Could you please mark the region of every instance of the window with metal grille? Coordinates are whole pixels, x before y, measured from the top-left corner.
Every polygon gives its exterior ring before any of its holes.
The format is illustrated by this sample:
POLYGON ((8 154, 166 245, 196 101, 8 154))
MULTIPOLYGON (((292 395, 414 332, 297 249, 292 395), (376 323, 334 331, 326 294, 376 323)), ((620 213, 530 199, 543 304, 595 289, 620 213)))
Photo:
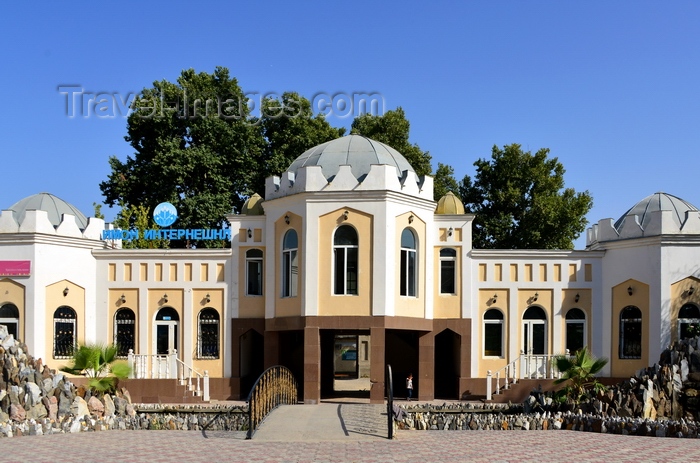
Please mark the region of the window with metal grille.
POLYGON ((214 308, 205 308, 199 313, 198 328, 198 357, 204 359, 218 359, 220 355, 219 353, 220 323, 219 313, 214 308))
POLYGON ((121 308, 115 313, 114 336, 114 343, 118 348, 117 356, 124 358, 128 356, 129 350, 133 350, 135 353, 135 326, 136 318, 134 312, 129 308, 121 308))
POLYGON ((72 358, 76 346, 76 333, 77 317, 75 312, 71 307, 65 306, 60 306, 54 313, 53 320, 54 328, 53 357, 57 359, 66 358, 72 358))

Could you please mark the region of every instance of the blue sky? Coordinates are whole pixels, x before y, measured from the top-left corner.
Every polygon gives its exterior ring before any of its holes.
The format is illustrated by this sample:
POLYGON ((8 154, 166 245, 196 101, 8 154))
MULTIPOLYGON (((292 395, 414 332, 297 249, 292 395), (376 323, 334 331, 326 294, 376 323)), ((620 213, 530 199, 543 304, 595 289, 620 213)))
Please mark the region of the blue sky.
MULTIPOLYGON (((102 202, 99 183, 108 177, 108 156, 124 158, 133 152, 123 138, 126 133, 126 117, 67 116, 66 97, 58 87, 72 85, 93 93, 108 93, 124 98, 162 79, 174 81, 183 69, 212 72, 216 66, 227 66, 247 93, 296 91, 311 99, 316 94, 380 93, 386 110, 403 107, 411 123, 411 141, 431 153, 435 169, 438 161, 453 166, 458 179, 474 172, 473 161, 490 156, 491 146, 518 143, 533 152, 547 146, 566 168, 566 186, 589 191, 595 200, 588 221, 618 217, 641 198, 662 190, 700 206, 697 178, 700 113, 700 35, 698 2, 597 1, 371 2, 143 2, 6 2, 0 9, 2 107, 0 125, 6 138, 0 147, 1 171, 0 207, 7 208, 22 198, 43 191, 53 193, 92 216, 93 202, 102 202)), ((353 117, 330 118, 332 125, 349 127, 353 117)), ((117 210, 103 208, 109 220, 117 210)), ((577 249, 586 245, 583 237, 576 242, 577 249)))

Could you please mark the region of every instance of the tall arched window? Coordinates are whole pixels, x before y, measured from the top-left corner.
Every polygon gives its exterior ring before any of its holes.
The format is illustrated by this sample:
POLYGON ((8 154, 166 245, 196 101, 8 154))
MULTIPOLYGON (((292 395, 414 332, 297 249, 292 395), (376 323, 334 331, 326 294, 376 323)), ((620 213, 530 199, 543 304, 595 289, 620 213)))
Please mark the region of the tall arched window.
POLYGON ((219 357, 220 320, 218 311, 212 308, 205 308, 199 313, 198 328, 198 357, 205 359, 218 359, 219 357))
POLYGON ((8 333, 12 335, 15 340, 18 339, 19 325, 19 310, 14 304, 8 303, 0 306, 0 325, 4 325, 7 327, 8 333))
POLYGON ((683 339, 695 336, 695 334, 690 332, 690 328, 700 326, 700 310, 695 304, 684 304, 679 311, 678 320, 678 333, 679 339, 683 339))
POLYGON ((76 326, 77 318, 76 313, 71 307, 65 306, 61 306, 55 310, 53 317, 54 331, 53 357, 57 359, 62 358, 68 358, 72 357, 76 344, 76 326))
POLYGON ((356 230, 352 227, 348 225, 343 225, 335 231, 333 242, 334 268, 334 294, 339 295, 358 295, 358 236, 356 230))
POLYGON ((642 357, 642 315, 639 308, 632 306, 626 306, 620 313, 620 325, 619 356, 620 359, 638 359, 642 357))
POLYGON ((455 249, 448 248, 440 249, 440 294, 456 294, 456 256, 457 254, 455 249))
POLYGON ((504 317, 502 311, 495 309, 489 309, 484 314, 483 324, 484 348, 484 357, 503 357, 504 346, 503 345, 504 317))
POLYGON ((135 352, 135 326, 136 318, 134 312, 129 308, 121 308, 115 313, 114 320, 114 342, 118 347, 118 357, 127 357, 130 349, 135 352))
POLYGON ((251 249, 246 252, 246 295, 251 296, 259 296, 263 295, 263 251, 258 249, 251 249))
POLYGON ((299 272, 298 261, 298 238, 295 230, 290 230, 286 232, 283 240, 282 271, 282 297, 293 297, 297 296, 298 277, 299 272))
POLYGON ((586 345, 586 317, 584 312, 580 309, 576 308, 572 308, 567 312, 565 317, 566 325, 566 349, 572 354, 581 349, 586 345))
POLYGON ((408 227, 402 231, 401 238, 400 283, 400 296, 410 296, 415 297, 417 293, 417 252, 416 239, 414 233, 408 227))

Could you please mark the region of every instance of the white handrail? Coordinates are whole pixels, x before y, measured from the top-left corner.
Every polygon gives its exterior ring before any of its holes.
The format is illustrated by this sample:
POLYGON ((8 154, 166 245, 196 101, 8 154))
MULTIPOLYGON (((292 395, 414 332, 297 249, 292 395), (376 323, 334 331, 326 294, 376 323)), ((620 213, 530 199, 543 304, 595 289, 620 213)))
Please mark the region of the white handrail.
POLYGON ((167 379, 174 378, 178 380, 181 385, 186 385, 188 391, 192 391, 195 396, 202 396, 204 401, 210 401, 209 384, 209 375, 207 370, 202 374, 192 367, 186 364, 177 357, 177 352, 174 348, 171 353, 167 355, 135 354, 131 348, 128 354, 128 363, 131 369, 129 378, 144 379, 156 379, 154 378, 167 379), (149 374, 149 362, 151 367, 149 374), (193 376, 195 380, 193 385, 193 376))
MULTIPOLYGON (((509 389, 511 384, 517 383, 517 379, 554 379, 561 378, 562 374, 556 369, 554 359, 561 354, 542 354, 538 355, 526 354, 522 350, 520 356, 503 367, 496 371, 495 392, 493 392, 493 374, 491 370, 487 370, 486 400, 492 400, 492 395, 499 395, 501 392, 500 381, 502 371, 504 374, 504 389, 509 389), (519 374, 517 372, 519 364, 519 374)), ((568 357, 572 356, 567 348, 565 355, 568 357)))

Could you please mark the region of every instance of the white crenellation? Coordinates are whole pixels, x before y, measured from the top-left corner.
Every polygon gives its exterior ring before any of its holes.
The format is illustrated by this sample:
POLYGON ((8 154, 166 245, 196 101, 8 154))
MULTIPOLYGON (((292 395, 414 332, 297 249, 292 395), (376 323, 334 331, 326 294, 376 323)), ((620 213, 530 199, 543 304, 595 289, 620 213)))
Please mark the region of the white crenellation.
POLYGON ((56 230, 49 220, 47 212, 42 210, 27 210, 23 220, 20 224, 19 231, 21 233, 38 233, 54 235, 56 234, 56 230))
POLYGON ((400 192, 432 201, 433 197, 433 179, 429 176, 417 177, 415 173, 405 170, 400 178, 396 176, 396 167, 388 165, 372 165, 367 175, 360 181, 352 174, 351 165, 342 165, 335 176, 329 181, 324 177, 320 166, 308 166, 298 169, 296 177, 293 172, 285 172, 282 177, 273 176, 266 179, 265 196, 266 201, 303 192, 326 191, 387 190, 400 192))
POLYGON ((0 233, 15 233, 19 232, 19 225, 14 216, 14 212, 11 210, 2 210, 0 213, 0 233))
POLYGON ((55 231, 57 235, 73 237, 77 237, 78 238, 82 237, 82 232, 78 227, 74 215, 64 213, 61 217, 61 223, 57 226, 55 231))

